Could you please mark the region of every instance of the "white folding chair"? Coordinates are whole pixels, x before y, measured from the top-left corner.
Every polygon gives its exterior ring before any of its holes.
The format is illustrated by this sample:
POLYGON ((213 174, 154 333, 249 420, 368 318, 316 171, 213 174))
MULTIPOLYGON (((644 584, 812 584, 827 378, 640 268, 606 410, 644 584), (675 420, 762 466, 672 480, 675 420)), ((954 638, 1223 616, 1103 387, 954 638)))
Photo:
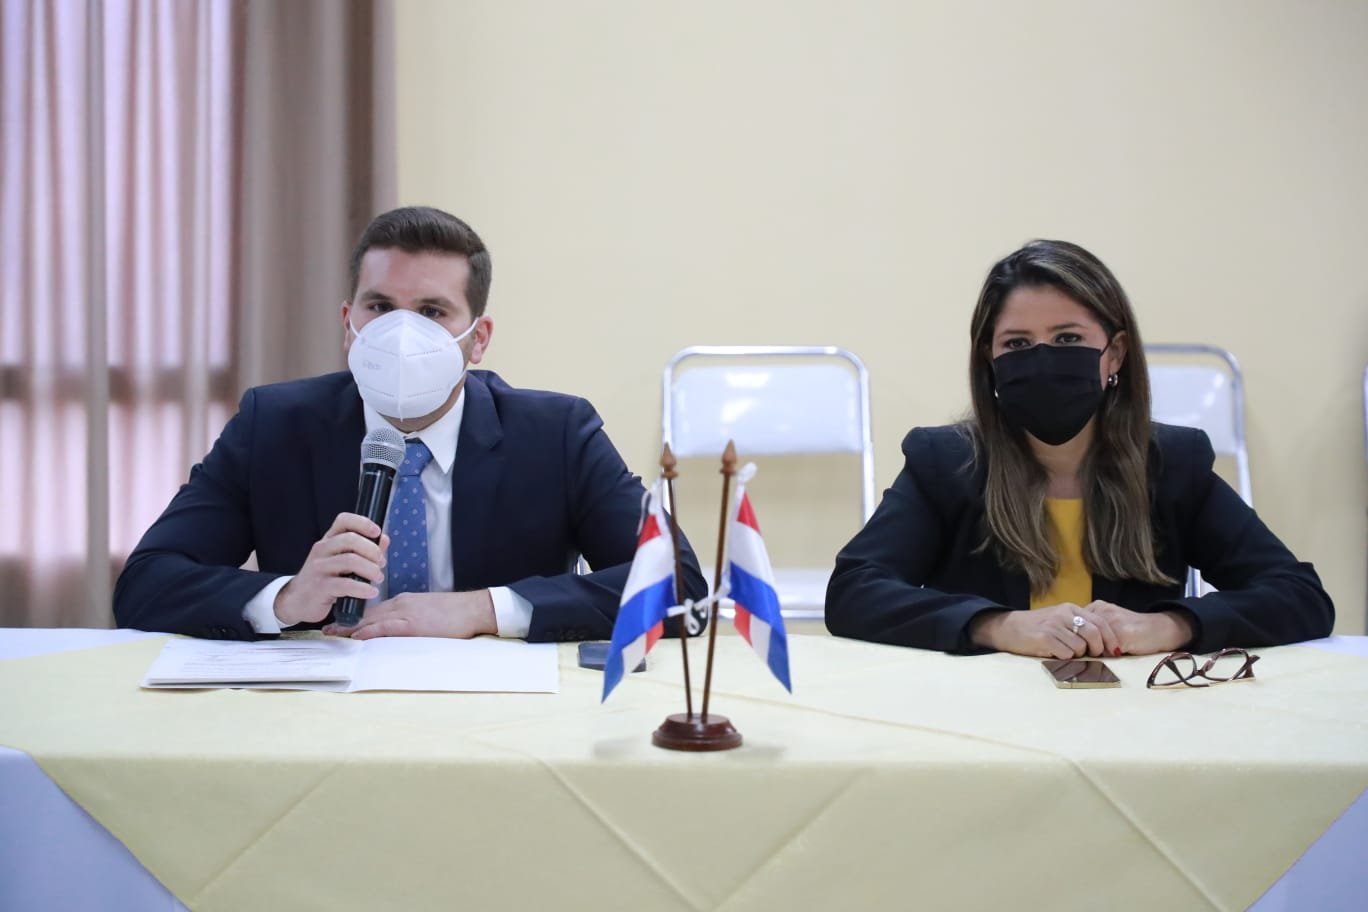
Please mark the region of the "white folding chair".
MULTIPOLYGON (((763 455, 851 453, 860 456, 859 506, 861 523, 868 520, 875 508, 873 456, 868 370, 855 354, 833 346, 692 346, 674 354, 663 370, 662 435, 677 457, 719 457, 730 439, 744 459, 763 455)), ((831 567, 821 568, 775 568, 775 581, 784 617, 821 618, 831 567)))
MULTIPOLYGON (((1243 374, 1234 355, 1219 347, 1200 344, 1152 344, 1145 347, 1151 385, 1152 418, 1159 422, 1202 429, 1206 432, 1217 455, 1233 458, 1236 469, 1236 490, 1247 504, 1252 505, 1252 492, 1245 426, 1245 404, 1243 374)), ((1212 590, 1194 569, 1188 574, 1187 595, 1194 596, 1212 590)))

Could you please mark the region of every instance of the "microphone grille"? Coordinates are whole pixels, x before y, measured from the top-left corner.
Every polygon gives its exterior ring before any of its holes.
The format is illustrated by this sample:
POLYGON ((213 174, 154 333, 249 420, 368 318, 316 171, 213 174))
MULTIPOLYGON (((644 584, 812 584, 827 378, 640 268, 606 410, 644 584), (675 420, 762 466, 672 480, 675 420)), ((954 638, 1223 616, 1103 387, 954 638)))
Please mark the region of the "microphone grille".
POLYGON ((397 471, 405 458, 406 444, 403 435, 395 429, 388 427, 381 427, 367 432, 361 447, 361 464, 381 464, 397 471))

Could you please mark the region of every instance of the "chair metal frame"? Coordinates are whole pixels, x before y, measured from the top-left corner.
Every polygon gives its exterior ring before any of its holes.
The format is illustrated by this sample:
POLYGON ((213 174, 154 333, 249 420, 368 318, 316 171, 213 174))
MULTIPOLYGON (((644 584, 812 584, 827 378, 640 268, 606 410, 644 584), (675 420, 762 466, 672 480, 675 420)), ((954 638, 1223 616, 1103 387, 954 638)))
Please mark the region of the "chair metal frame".
MULTIPOLYGON (((1223 362, 1231 373, 1232 417, 1232 427, 1237 446, 1233 453, 1226 454, 1234 457, 1236 464, 1238 491, 1248 505, 1253 506, 1252 486, 1248 452, 1245 413, 1244 375, 1238 361, 1232 353, 1217 346, 1193 343, 1160 343, 1144 345, 1147 361, 1151 354, 1174 355, 1193 355, 1215 357, 1223 362)), ((1155 366, 1151 364, 1150 368, 1151 374, 1155 366)))
MULTIPOLYGON (((685 347, 670 358, 662 372, 662 440, 675 449, 673 424, 675 416, 673 397, 675 379, 683 362, 696 358, 749 359, 756 361, 767 359, 796 359, 822 357, 845 360, 853 369, 857 383, 859 403, 861 486, 861 523, 869 521, 876 507, 872 427, 868 369, 860 358, 848 350, 834 346, 765 346, 702 345, 685 347)), ((787 619, 821 619, 824 615, 824 608, 788 608, 781 605, 781 614, 787 619)), ((828 453, 856 452, 834 446, 828 453)), ((733 612, 725 607, 721 612, 724 617, 730 617, 733 612)))
MULTIPOLYGON (((1220 454, 1233 456, 1236 464, 1238 492, 1247 505, 1253 507, 1253 494, 1249 462, 1245 415, 1244 376, 1237 358, 1229 351, 1218 346, 1196 343, 1159 343, 1144 345, 1147 362, 1151 354, 1213 357, 1222 361, 1230 372, 1231 381, 1232 432, 1235 439, 1234 452, 1220 454)), ((1202 595, 1205 584, 1196 568, 1190 568, 1184 596, 1195 597, 1202 595)), ((1149 364, 1151 377, 1156 365, 1149 364)))
MULTIPOLYGON (((673 422, 674 412, 672 393, 675 376, 681 363, 691 358, 701 357, 734 358, 796 358, 829 357, 843 359, 851 365, 857 378, 860 401, 861 449, 862 521, 867 521, 874 512, 875 502, 872 429, 868 370, 862 361, 852 352, 836 346, 691 346, 678 351, 667 363, 662 374, 662 440, 674 448, 673 422)), ((840 449, 834 449, 830 452, 847 452, 840 449)))

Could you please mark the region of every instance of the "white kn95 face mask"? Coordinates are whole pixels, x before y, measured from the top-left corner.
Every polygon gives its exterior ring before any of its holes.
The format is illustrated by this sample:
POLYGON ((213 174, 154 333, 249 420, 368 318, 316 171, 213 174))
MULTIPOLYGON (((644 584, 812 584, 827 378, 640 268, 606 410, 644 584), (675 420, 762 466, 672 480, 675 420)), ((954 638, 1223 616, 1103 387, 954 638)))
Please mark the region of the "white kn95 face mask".
POLYGON ((397 420, 408 420, 428 415, 441 407, 465 373, 466 361, 458 344, 475 329, 478 319, 459 336, 453 336, 438 323, 409 310, 395 309, 371 320, 358 330, 348 321, 355 336, 348 353, 348 364, 363 400, 383 416, 397 420))

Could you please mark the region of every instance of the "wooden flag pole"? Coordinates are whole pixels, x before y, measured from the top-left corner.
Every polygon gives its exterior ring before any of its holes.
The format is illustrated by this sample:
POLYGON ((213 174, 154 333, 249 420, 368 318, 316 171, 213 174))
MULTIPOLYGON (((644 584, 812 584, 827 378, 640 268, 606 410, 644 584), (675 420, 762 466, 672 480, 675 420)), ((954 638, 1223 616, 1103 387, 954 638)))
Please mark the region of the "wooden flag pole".
MULTIPOLYGON (((723 574, 723 564, 726 558, 726 542, 729 523, 728 511, 732 481, 736 471, 737 458, 733 441, 729 440, 723 455, 720 472, 723 478, 714 588, 715 593, 720 591, 721 581, 723 574)), ((718 620, 718 602, 714 601, 710 608, 709 625, 709 637, 702 704, 702 715, 705 721, 708 719, 711 684, 718 620)))
MULTIPOLYGON (((709 646, 702 715, 684 714, 671 714, 652 734, 652 743, 661 748, 684 751, 714 751, 730 749, 741 745, 742 737, 725 716, 708 714, 707 709, 718 613, 716 600, 710 607, 709 646)), ((726 530, 727 503, 731 477, 735 470, 735 447, 729 442, 723 460, 724 487, 723 492, 723 536, 726 530)), ((724 538, 719 538, 718 567, 715 586, 720 586, 724 538)), ((676 581, 681 579, 677 564, 676 581)), ((675 505, 671 487, 671 506, 675 505)), ((685 676, 688 681, 687 658, 685 676)), ((675 526, 672 513, 672 528, 675 526)))
MULTIPOLYGON (((684 603, 682 567, 680 552, 680 536, 674 492, 673 481, 677 476, 677 462, 667 442, 663 447, 660 464, 665 479, 669 505, 669 522, 674 562, 675 602, 679 606, 684 603)), ((686 611, 678 615, 678 634, 682 651, 683 671, 687 717, 693 718, 692 697, 686 619, 686 611)))

